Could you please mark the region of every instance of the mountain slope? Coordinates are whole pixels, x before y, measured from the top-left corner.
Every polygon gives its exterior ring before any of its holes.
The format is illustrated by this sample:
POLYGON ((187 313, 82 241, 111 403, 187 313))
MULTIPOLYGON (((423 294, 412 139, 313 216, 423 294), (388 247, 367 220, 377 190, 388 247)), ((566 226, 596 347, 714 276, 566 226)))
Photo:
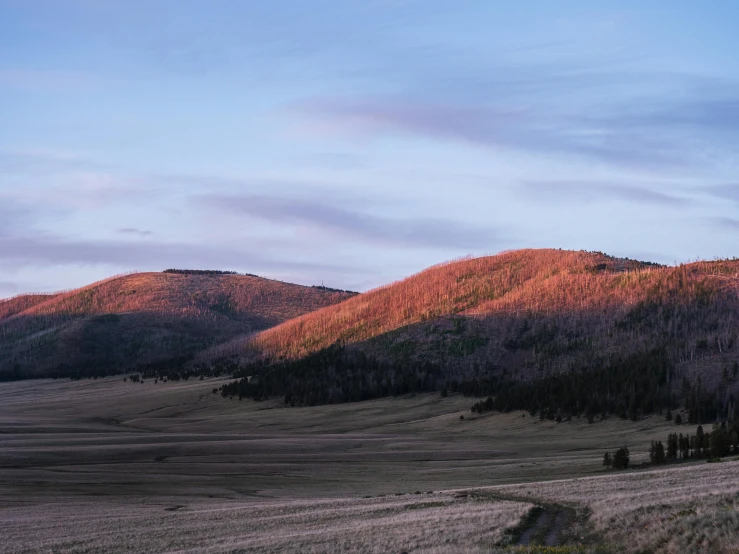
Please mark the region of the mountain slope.
POLYGON ((54 295, 27 295, 0 302, 0 378, 84 373, 91 369, 114 372, 141 364, 191 356, 199 350, 241 334, 261 330, 316 309, 344 300, 353 294, 316 287, 307 287, 245 275, 219 273, 166 272, 162 273, 140 273, 110 279, 68 292, 54 295))
POLYGON ((480 376, 503 371, 523 378, 541 376, 590 366, 616 356, 627 356, 652 349, 665 349, 671 362, 681 369, 677 374, 693 377, 700 372, 706 373, 704 381, 719 379, 721 372, 739 359, 739 261, 700 262, 671 268, 596 253, 553 250, 523 250, 436 266, 404 280, 286 322, 254 336, 233 341, 217 352, 224 355, 237 353, 245 358, 299 359, 338 343, 391 362, 429 362, 443 366, 446 375, 480 376))
POLYGON ((0 300, 0 321, 25 311, 36 305, 51 299, 57 295, 51 294, 24 294, 4 300, 0 300))

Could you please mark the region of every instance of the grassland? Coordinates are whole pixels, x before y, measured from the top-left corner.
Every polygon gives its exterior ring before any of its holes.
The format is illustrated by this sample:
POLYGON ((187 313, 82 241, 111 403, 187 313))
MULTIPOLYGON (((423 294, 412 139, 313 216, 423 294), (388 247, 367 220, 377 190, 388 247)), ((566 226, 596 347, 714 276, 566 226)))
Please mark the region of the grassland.
POLYGON ((286 408, 278 401, 226 400, 211 392, 218 380, 168 382, 124 383, 120 377, 94 380, 34 380, 0 384, 0 463, 3 468, 0 486, 12 488, 16 482, 38 483, 45 490, 92 492, 103 486, 144 494, 192 494, 191 486, 220 496, 266 498, 391 494, 559 478, 599 473, 603 451, 627 444, 634 453, 635 462, 645 459, 650 440, 664 437, 676 427, 658 416, 631 423, 613 418, 589 425, 584 418, 558 424, 521 413, 474 415, 468 409, 474 400, 454 394, 445 399, 436 394, 389 398, 365 402, 304 408, 286 408))
POLYGON ((284 552, 318 553, 327 552, 488 552, 501 540, 505 529, 515 525, 531 506, 525 503, 505 501, 482 501, 448 493, 431 494, 363 499, 268 501, 257 503, 217 500, 182 503, 181 499, 144 498, 139 501, 126 500, 112 504, 99 501, 66 498, 63 505, 46 503, 20 505, 8 510, 13 516, 3 521, 5 542, 0 548, 0 552, 72 551, 77 552, 240 552, 261 553, 284 552))
POLYGON ((632 472, 601 477, 565 480, 503 487, 492 489, 497 494, 525 498, 534 498, 539 502, 556 502, 576 507, 589 515, 587 522, 580 530, 581 534, 595 533, 598 538, 590 542, 602 545, 609 551, 618 552, 710 553, 727 554, 739 552, 739 460, 722 463, 705 463, 656 471, 632 472))
POLYGON ((636 464, 645 459, 649 442, 676 428, 657 416, 635 422, 612 419, 592 424, 576 419, 558 424, 518 413, 471 416, 468 398, 430 394, 311 408, 285 408, 274 402, 227 401, 211 393, 215 380, 141 384, 108 379, 27 381, 0 384, 0 527, 4 534, 0 552, 98 552, 102 551, 249 552, 505 552, 506 529, 515 528, 535 505, 560 505, 577 514, 562 535, 569 548, 582 544, 585 552, 735 552, 739 463, 687 464, 656 472, 605 473, 600 464, 603 451, 627 444, 636 464))

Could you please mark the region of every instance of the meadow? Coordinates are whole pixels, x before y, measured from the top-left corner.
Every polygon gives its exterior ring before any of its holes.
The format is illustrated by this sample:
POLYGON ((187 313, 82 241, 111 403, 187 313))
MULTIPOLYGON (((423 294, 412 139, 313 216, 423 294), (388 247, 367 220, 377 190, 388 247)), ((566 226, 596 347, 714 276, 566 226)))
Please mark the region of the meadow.
POLYGON ((596 477, 508 486, 494 489, 498 494, 530 498, 535 498, 537 502, 551 502, 571 506, 588 517, 575 533, 610 552, 698 553, 730 554, 739 552, 739 460, 720 463, 704 463, 654 471, 632 472, 596 477))
POLYGON ((735 552, 739 466, 736 462, 682 464, 658 471, 606 472, 600 464, 604 450, 629 445, 634 464, 646 460, 649 441, 676 429, 674 424, 656 416, 633 422, 613 418, 590 424, 583 418, 557 424, 520 413, 473 415, 469 410, 472 399, 456 395, 424 394, 329 406, 287 408, 275 401, 227 400, 211 392, 220 380, 132 383, 116 378, 77 381, 61 380, 24 381, 0 384, 0 525, 4 539, 0 552, 458 552, 537 551, 535 546, 515 546, 520 536, 553 533, 553 521, 539 533, 534 510, 544 507, 564 516, 555 534, 561 552, 735 552))

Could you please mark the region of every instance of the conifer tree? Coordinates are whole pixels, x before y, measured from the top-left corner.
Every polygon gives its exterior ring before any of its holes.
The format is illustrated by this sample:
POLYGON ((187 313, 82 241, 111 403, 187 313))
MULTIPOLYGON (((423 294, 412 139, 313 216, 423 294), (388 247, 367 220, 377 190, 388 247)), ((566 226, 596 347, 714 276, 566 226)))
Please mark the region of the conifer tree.
POLYGON ((666 456, 669 461, 673 461, 677 459, 678 455, 679 445, 678 433, 672 433, 668 435, 666 456))
POLYGON ((605 452, 603 459, 603 464, 601 464, 609 469, 611 468, 613 462, 612 459, 610 452, 605 452))
POLYGON ((613 469, 627 469, 630 461, 629 452, 628 448, 624 446, 616 450, 613 457, 613 469))
POLYGON ((658 441, 656 445, 656 453, 655 451, 656 464, 662 464, 666 462, 665 454, 665 450, 662 442, 658 441))

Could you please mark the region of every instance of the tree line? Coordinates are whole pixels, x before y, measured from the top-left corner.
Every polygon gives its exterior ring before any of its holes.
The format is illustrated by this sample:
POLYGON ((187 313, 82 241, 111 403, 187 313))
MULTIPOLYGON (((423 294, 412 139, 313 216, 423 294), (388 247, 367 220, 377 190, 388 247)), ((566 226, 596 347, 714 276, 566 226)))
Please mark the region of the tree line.
POLYGON ((660 464, 679 460, 698 459, 714 459, 733 454, 739 454, 739 420, 732 423, 723 421, 719 423, 714 423, 710 432, 704 431, 703 425, 698 425, 694 434, 670 433, 664 444, 660 441, 652 441, 649 452, 650 464, 660 464))
POLYGON ((456 386, 464 395, 475 396, 489 395, 489 399, 472 405, 472 412, 526 410, 533 415, 539 414, 542 419, 558 420, 582 414, 591 421, 598 416, 603 420, 609 413, 634 420, 640 416, 676 407, 677 401, 671 390, 670 381, 673 367, 664 349, 653 349, 648 351, 609 361, 601 359, 593 360, 590 367, 584 367, 570 372, 544 377, 530 381, 512 380, 503 376, 495 376, 479 380, 464 381, 456 386))
MULTIPOLYGON (((704 459, 717 460, 725 456, 739 454, 739 419, 731 423, 725 421, 714 423, 710 432, 704 431, 703 425, 698 425, 695 434, 669 433, 665 442, 652 440, 649 449, 649 464, 658 465, 686 460, 704 459)), ((628 447, 621 447, 613 453, 609 451, 604 453, 602 466, 620 470, 629 468, 630 456, 628 447)))
MULTIPOLYGON (((612 416, 634 420, 653 413, 669 413, 683 403, 689 415, 687 423, 705 423, 722 419, 739 420, 735 399, 706 391, 699 381, 693 384, 683 381, 682 388, 670 386, 674 368, 664 350, 656 349, 605 362, 595 362, 594 367, 528 381, 514 380, 506 373, 467 380, 447 379, 447 369, 441 363, 380 360, 364 352, 339 345, 335 345, 299 359, 275 361, 266 359, 235 367, 234 376, 237 380, 221 387, 220 392, 225 397, 261 399, 281 396, 287 405, 311 405, 364 400, 412 393, 444 390, 448 392, 484 398, 471 405, 471 412, 480 414, 491 411, 527 410, 532 416, 559 421, 582 415, 590 422, 612 416)), ((496 368, 485 367, 483 373, 492 373, 496 368)))
POLYGON ((429 392, 437 390, 442 377, 441 368, 428 362, 396 364, 379 360, 359 351, 350 350, 342 346, 335 345, 300 359, 272 362, 268 360, 253 362, 239 368, 236 374, 240 379, 224 385, 220 389, 222 396, 260 400, 271 397, 283 397, 285 405, 314 405, 358 401, 417 392, 429 392))
MULTIPOLYGON (((163 271, 163 273, 172 274, 195 275, 238 275, 240 274, 234 271, 214 270, 181 269, 170 268, 163 271)), ((257 275, 246 274, 242 275, 248 275, 255 276, 257 275)))

